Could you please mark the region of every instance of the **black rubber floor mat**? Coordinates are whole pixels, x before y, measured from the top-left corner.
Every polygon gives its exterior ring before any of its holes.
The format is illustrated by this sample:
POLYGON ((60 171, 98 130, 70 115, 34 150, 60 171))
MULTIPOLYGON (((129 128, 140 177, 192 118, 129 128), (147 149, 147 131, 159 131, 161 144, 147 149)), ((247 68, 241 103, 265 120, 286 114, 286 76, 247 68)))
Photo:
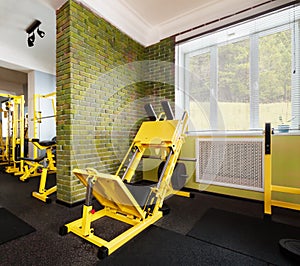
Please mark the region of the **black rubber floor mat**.
POLYGON ((24 236, 31 233, 35 231, 35 229, 31 226, 16 216, 6 209, 4 208, 0 208, 0 244, 2 244, 14 239, 16 239, 22 236, 24 236))
POLYGON ((168 230, 155 226, 151 226, 123 246, 107 257, 99 261, 98 265, 121 265, 125 266, 140 265, 152 265, 156 266, 161 265, 199 265, 203 266, 222 265, 239 265, 237 266, 246 265, 267 265, 267 263, 257 260, 248 256, 237 253, 202 241, 168 230))
POLYGON ((216 209, 209 209, 206 213, 195 225, 188 235, 194 238, 238 252, 247 255, 251 256, 276 265, 293 265, 294 262, 285 257, 280 251, 279 244, 279 240, 283 238, 300 238, 300 228, 290 226, 283 224, 239 214, 216 209))

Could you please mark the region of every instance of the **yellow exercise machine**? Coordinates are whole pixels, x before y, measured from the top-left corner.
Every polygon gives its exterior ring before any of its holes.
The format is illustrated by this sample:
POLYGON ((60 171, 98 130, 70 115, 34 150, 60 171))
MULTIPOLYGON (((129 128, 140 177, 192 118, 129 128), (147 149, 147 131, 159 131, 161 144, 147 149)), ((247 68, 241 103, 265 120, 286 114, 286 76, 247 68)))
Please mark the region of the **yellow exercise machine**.
POLYGON ((5 102, 5 106, 4 115, 7 120, 7 131, 5 143, 5 150, 2 157, 7 164, 6 171, 8 173, 13 173, 17 175, 22 174, 23 168, 23 162, 17 159, 24 156, 24 137, 25 133, 24 128, 24 106, 25 102, 24 99, 24 94, 19 96, 6 94, 0 94, 0 97, 4 97, 8 99, 5 102))
POLYGON ((54 159, 54 155, 51 151, 55 151, 56 143, 56 138, 51 140, 39 141, 40 137, 39 129, 40 125, 44 119, 54 118, 55 122, 56 114, 55 100, 56 92, 45 94, 46 95, 36 94, 34 96, 34 111, 32 120, 33 122, 33 139, 28 139, 28 143, 33 143, 33 158, 20 157, 21 160, 25 162, 24 167, 23 174, 20 178, 21 181, 24 181, 31 177, 37 176, 41 175, 43 167, 40 165, 44 165, 43 161, 47 159, 47 169, 48 173, 54 173, 56 170, 54 159), (45 99, 51 101, 52 110, 53 112, 51 115, 42 117, 41 105, 40 101, 45 99), (41 155, 39 154, 44 151, 46 151, 46 155, 41 155))
POLYGON ((24 174, 20 177, 20 181, 26 181, 28 178, 41 175, 42 171, 42 169, 47 169, 47 173, 51 174, 56 172, 55 160, 56 144, 56 138, 51 139, 53 140, 47 141, 39 141, 39 139, 30 139, 29 142, 33 144, 37 149, 41 151, 45 151, 45 154, 43 156, 36 158, 28 158, 24 157, 18 158, 26 163, 24 166, 24 174))
POLYGON ((32 196, 38 199, 47 203, 51 203, 51 199, 48 196, 56 191, 57 189, 56 185, 46 190, 46 183, 48 174, 56 173, 56 163, 55 159, 56 153, 56 137, 51 140, 46 140, 40 141, 39 139, 40 133, 38 129, 40 125, 44 119, 53 118, 55 119, 56 115, 55 100, 56 93, 54 92, 45 95, 37 94, 34 95, 34 100, 33 127, 33 132, 34 138, 27 141, 33 144, 33 158, 21 157, 20 156, 20 160, 25 163, 23 168, 24 170, 22 175, 20 178, 21 181, 25 181, 32 177, 37 176, 41 176, 40 179, 39 189, 38 192, 32 192, 32 196), (41 104, 42 99, 50 100, 53 112, 51 115, 42 117, 41 104))
MULTIPOLYGON (((6 154, 5 156, 6 150, 6 146, 5 142, 3 138, 2 127, 2 122, 0 122, 0 165, 5 164, 6 164, 6 154)), ((0 110, 2 109, 1 107, 0 110)))
MULTIPOLYGON (((56 103, 55 105, 56 97, 56 92, 51 92, 53 93, 45 94, 35 94, 34 97, 34 104, 33 123, 33 138, 38 140, 41 136, 40 135, 39 129, 41 124, 43 120, 48 120, 52 118, 56 121, 56 103), (49 115, 43 116, 41 109, 42 102, 43 103, 48 103, 47 101, 51 102, 52 109, 52 113, 49 115)), ((38 157, 38 150, 39 148, 35 145, 34 144, 33 151, 33 157, 36 158, 38 157)))
POLYGON ((83 207, 82 218, 76 220, 61 227, 59 232, 61 236, 71 232, 96 245, 99 247, 98 256, 101 259, 109 255, 153 223, 160 219, 163 215, 162 208, 164 200, 167 196, 177 193, 177 188, 173 188, 172 181, 173 173, 185 138, 185 134, 187 127, 188 115, 185 111, 181 120, 175 120, 168 102, 162 102, 165 113, 165 119, 161 121, 156 115, 150 104, 145 106, 149 117, 153 118, 152 121, 143 122, 134 139, 122 163, 115 175, 100 173, 93 169, 75 169, 72 171, 87 188, 85 205, 83 207), (136 186, 130 183, 137 167, 145 152, 148 148, 154 148, 160 151, 161 158, 165 163, 159 177, 157 184, 150 186, 136 186), (113 239, 109 241, 95 235, 91 223, 103 217, 109 217, 114 219, 131 225, 131 227, 113 239), (134 153, 121 178, 119 175, 120 171, 126 159, 133 149, 134 153), (104 208, 95 212, 92 205, 92 193, 104 208))
POLYGON ((42 170, 38 192, 32 192, 32 196, 38 199, 47 203, 51 203, 51 199, 48 196, 52 194, 57 191, 57 187, 55 184, 53 187, 46 189, 46 188, 47 175, 52 172, 56 172, 55 158, 56 146, 56 138, 49 141, 42 141, 38 142, 38 140, 32 140, 34 144, 37 148, 41 150, 44 149, 46 150, 46 155, 41 164, 42 170))
POLYGON ((40 151, 45 150, 46 152, 45 156, 36 159, 26 158, 19 158, 26 162, 24 174, 20 178, 21 181, 26 181, 29 177, 37 175, 41 175, 40 181, 39 188, 38 192, 32 192, 32 196, 38 199, 47 203, 51 203, 51 198, 47 197, 57 191, 57 187, 56 185, 48 189, 46 187, 47 175, 56 172, 55 158, 56 146, 56 138, 54 138, 50 141, 40 141, 37 139, 32 139, 31 141, 40 151))

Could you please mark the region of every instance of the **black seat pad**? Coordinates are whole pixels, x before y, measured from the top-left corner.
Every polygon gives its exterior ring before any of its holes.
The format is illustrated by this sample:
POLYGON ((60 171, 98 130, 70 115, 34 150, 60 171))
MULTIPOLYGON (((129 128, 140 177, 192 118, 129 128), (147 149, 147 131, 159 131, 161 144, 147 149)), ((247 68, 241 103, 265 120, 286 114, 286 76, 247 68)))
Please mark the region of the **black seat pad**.
POLYGON ((147 200, 151 192, 151 186, 147 186, 137 185, 127 184, 125 183, 126 186, 142 209, 143 209, 147 202, 147 200))
POLYGON ((29 161, 34 162, 38 162, 42 161, 45 157, 44 155, 43 157, 35 158, 37 159, 31 158, 22 157, 16 158, 19 160, 29 161))
POLYGON ((56 144, 56 142, 51 140, 46 140, 42 141, 39 141, 39 144, 42 146, 52 146, 56 144))

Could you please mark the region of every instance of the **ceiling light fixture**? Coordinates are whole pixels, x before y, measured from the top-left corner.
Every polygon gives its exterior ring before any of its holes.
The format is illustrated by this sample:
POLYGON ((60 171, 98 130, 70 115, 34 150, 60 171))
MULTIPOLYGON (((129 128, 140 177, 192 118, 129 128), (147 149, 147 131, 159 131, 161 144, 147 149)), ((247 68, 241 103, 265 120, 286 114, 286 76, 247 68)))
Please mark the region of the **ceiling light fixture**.
POLYGON ((45 36, 45 32, 39 29, 39 26, 37 30, 38 35, 42 38, 45 36))
POLYGON ((28 35, 28 37, 27 41, 28 47, 32 47, 34 46, 35 36, 34 32, 37 28, 37 33, 42 39, 45 35, 45 32, 41 30, 40 31, 39 25, 40 27, 41 23, 39 20, 34 20, 32 24, 26 29, 26 31, 28 35))
POLYGON ((34 46, 35 35, 33 31, 32 35, 29 35, 27 41, 28 46, 30 47, 34 46))

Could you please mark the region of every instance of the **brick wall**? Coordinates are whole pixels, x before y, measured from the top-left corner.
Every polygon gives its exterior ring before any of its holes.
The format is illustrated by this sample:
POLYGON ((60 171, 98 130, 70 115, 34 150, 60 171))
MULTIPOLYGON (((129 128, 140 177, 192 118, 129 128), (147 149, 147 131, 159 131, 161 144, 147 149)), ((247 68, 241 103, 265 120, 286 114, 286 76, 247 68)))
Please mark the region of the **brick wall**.
POLYGON ((171 37, 163 40, 158 43, 151 46, 145 48, 145 60, 155 60, 150 62, 149 61, 148 73, 144 73, 148 76, 144 79, 149 81, 145 85, 145 93, 150 96, 152 102, 155 110, 162 111, 160 104, 160 100, 167 99, 170 103, 174 110, 175 92, 175 88, 174 84, 175 80, 175 37, 171 37))
POLYGON ((67 3, 57 13, 56 22, 57 20, 57 40, 56 67, 57 71, 56 75, 57 83, 56 82, 57 100, 56 106, 57 112, 57 130, 56 128, 57 136, 57 165, 58 169, 57 174, 57 179, 58 187, 57 198, 63 201, 70 203, 71 201, 71 195, 69 191, 71 184, 70 176, 71 166, 69 162, 71 161, 71 138, 72 134, 71 129, 71 99, 72 95, 71 80, 71 68, 70 37, 70 7, 67 3))
POLYGON ((148 96, 158 95, 167 98, 174 99, 174 88, 168 84, 173 84, 174 74, 169 65, 159 69, 159 63, 152 64, 145 60, 164 60, 174 62, 174 44, 173 39, 167 39, 156 45, 146 48, 136 42, 90 10, 75 1, 71 0, 57 11, 57 139, 58 143, 57 152, 57 196, 58 200, 70 204, 76 203, 85 197, 85 189, 71 173, 72 169, 92 167, 102 172, 115 173, 128 148, 136 130, 145 116, 143 106, 148 96), (160 73, 159 82, 151 82, 156 73, 160 73))

